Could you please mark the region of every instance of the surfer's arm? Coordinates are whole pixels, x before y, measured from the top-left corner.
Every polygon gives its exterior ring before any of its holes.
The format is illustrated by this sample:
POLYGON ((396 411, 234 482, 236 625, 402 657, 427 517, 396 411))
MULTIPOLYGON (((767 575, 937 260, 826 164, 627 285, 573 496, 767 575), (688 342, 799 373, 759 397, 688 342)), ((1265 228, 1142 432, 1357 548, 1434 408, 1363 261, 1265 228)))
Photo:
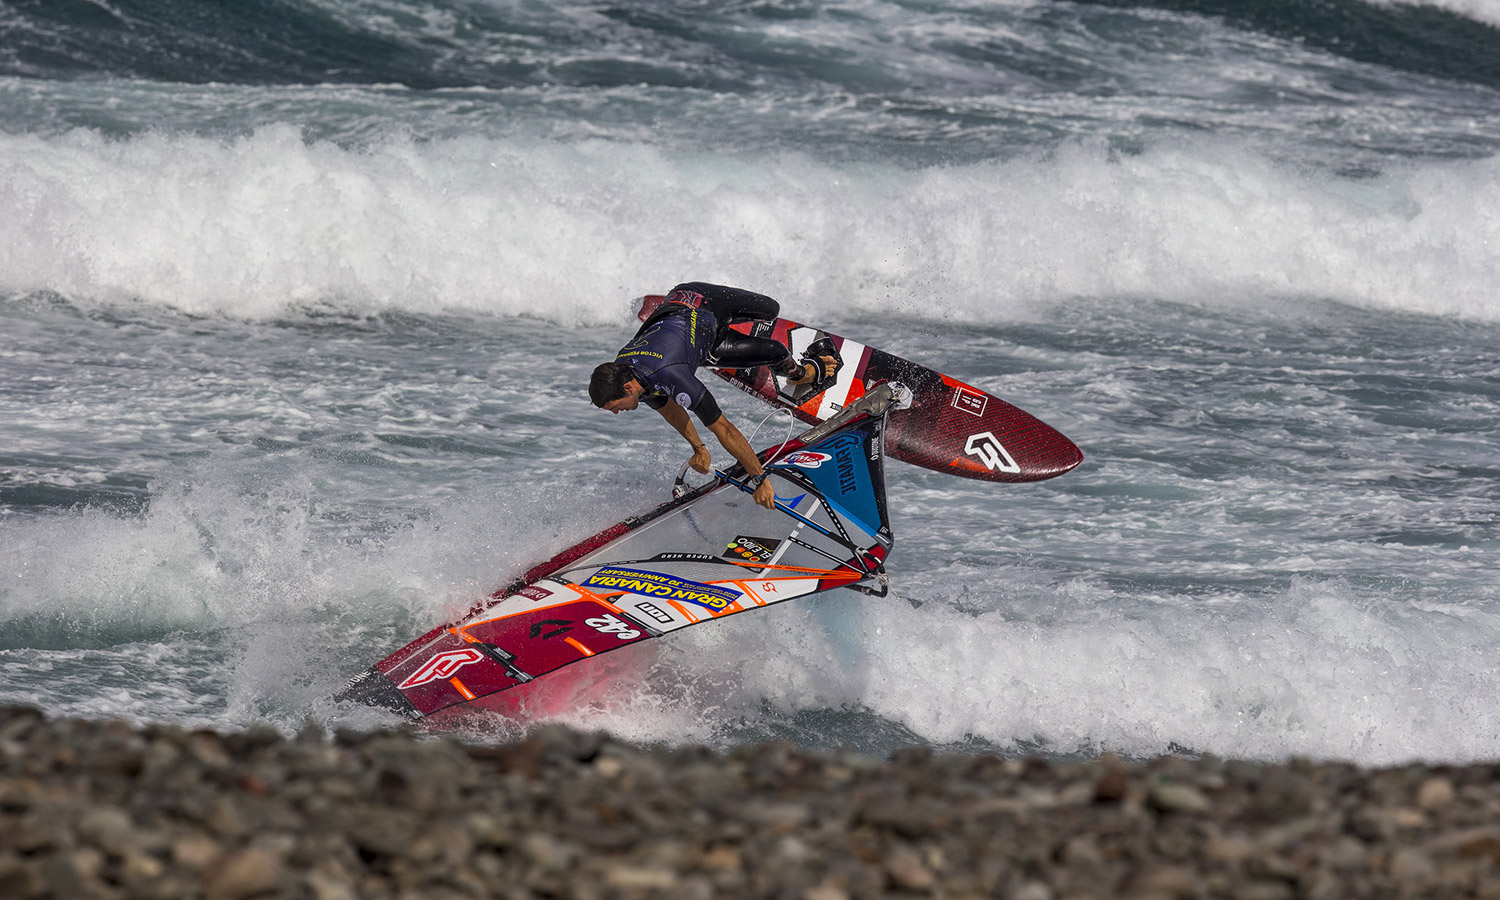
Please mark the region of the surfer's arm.
POLYGON ((708 426, 724 447, 745 469, 749 477, 762 479, 754 493, 754 499, 756 503, 769 509, 774 507, 775 496, 773 487, 768 479, 763 478, 763 469, 752 447, 739 430, 726 416, 721 415, 708 426))
POLYGON ((706 474, 709 470, 711 456, 707 450, 705 442, 701 439, 686 409, 674 401, 668 401, 657 410, 667 422, 687 440, 694 449, 693 458, 689 461, 695 471, 706 474))

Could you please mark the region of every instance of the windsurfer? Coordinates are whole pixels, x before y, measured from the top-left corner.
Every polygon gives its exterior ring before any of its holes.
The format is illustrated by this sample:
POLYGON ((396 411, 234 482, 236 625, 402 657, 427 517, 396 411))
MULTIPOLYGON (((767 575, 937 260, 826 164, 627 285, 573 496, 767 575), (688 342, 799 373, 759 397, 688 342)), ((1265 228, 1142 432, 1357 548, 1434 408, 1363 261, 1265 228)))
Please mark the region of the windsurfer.
POLYGON ((656 411, 694 447, 690 465, 700 473, 708 473, 712 458, 687 412, 693 412, 752 479, 761 479, 754 493, 755 503, 771 509, 776 498, 753 449, 735 425, 723 414, 708 388, 694 374, 699 365, 732 368, 768 367, 792 384, 824 383, 835 376, 839 364, 836 356, 805 357, 795 362, 786 346, 773 339, 747 336, 728 327, 734 319, 773 320, 779 315, 779 303, 770 297, 749 291, 701 282, 678 284, 612 362, 601 363, 593 372, 589 394, 594 405, 614 413, 635 410, 642 402, 656 411))

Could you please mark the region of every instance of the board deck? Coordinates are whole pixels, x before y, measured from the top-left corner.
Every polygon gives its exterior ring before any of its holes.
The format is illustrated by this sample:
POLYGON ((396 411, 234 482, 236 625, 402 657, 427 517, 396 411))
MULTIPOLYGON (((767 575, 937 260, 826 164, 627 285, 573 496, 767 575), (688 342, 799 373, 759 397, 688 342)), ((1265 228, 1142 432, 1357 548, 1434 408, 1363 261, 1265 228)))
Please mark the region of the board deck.
MULTIPOLYGON (((1082 461, 1082 453, 1072 441, 1031 414, 995 396, 942 373, 876 348, 780 317, 774 321, 734 324, 742 333, 779 340, 799 358, 809 345, 823 337, 831 338, 845 362, 834 384, 813 397, 805 387, 789 386, 765 369, 713 369, 721 378, 811 424, 821 423, 881 381, 900 382, 913 392, 911 408, 891 413, 885 441, 890 456, 918 466, 967 478, 1003 482, 1030 482, 1052 478, 1070 471, 1082 461)), ((661 295, 646 295, 638 315, 643 322, 666 299, 661 295)))

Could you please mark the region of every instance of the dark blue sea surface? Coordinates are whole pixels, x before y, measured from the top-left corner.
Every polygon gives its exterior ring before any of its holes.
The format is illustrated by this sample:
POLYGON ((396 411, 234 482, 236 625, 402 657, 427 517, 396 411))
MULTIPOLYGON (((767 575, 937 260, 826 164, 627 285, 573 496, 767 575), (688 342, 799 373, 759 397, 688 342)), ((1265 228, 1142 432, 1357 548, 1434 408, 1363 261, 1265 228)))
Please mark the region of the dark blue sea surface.
MULTIPOLYGON (((663 500, 687 446, 650 413, 606 417, 586 401, 587 373, 629 338, 636 297, 700 278, 773 294, 788 314, 923 362, 1017 403, 1075 439, 1087 459, 1066 477, 1026 486, 987 485, 893 464, 891 598, 835 593, 690 630, 660 642, 645 681, 614 685, 566 718, 642 741, 733 743, 774 738, 881 753, 909 743, 1015 752, 1308 756, 1370 763, 1487 759, 1499 756, 1500 500, 1500 6, 1490 2, 836 2, 646 3, 342 0, 220 3, 0 1, 0 547, 0 701, 35 703, 52 713, 211 725, 383 724, 382 714, 331 702, 342 681, 566 545, 663 500)), ((758 446, 782 438, 787 424, 735 390, 715 388, 722 406, 758 446)), ((467 733, 500 739, 526 724, 476 718, 467 733)))

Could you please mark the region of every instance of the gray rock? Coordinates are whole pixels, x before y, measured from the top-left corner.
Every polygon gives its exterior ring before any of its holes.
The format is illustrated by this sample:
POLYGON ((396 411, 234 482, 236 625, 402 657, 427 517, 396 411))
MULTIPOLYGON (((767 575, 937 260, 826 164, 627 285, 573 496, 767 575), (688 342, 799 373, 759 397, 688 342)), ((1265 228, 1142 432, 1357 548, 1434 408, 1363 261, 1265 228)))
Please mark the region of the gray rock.
POLYGON ((223 861, 205 874, 203 888, 206 900, 243 900, 276 891, 282 883, 283 867, 281 856, 264 848, 252 846, 230 853, 223 861))
POLYGON ((77 898, 102 895, 107 892, 99 877, 99 871, 104 861, 102 853, 95 848, 63 849, 42 861, 39 874, 47 892, 56 897, 77 898))
POLYGON ((905 843, 897 843, 889 849, 884 860, 885 871, 892 885, 901 890, 925 893, 932 891, 936 884, 937 878, 915 849, 905 843))
POLYGON ((1212 804, 1200 789, 1192 785, 1163 781, 1159 781, 1152 784, 1148 792, 1147 799, 1148 805, 1159 812, 1180 813, 1206 813, 1212 808, 1212 804))
POLYGON ((1302 760, 1273 764, 1174 757, 1140 762, 969 757, 913 749, 885 762, 849 753, 812 754, 783 743, 717 753, 703 748, 641 748, 551 725, 505 745, 471 746, 403 731, 327 736, 312 726, 289 738, 267 725, 224 736, 174 727, 133 728, 125 723, 46 719, 31 712, 0 709, 0 896, 22 900, 46 897, 235 900, 363 900, 568 897, 577 900, 753 898, 840 900, 869 897, 1075 898, 1306 900, 1500 895, 1493 872, 1500 855, 1500 779, 1490 764, 1374 770, 1302 760))
POLYGON ((1416 805, 1423 810, 1438 810, 1452 803, 1456 796, 1455 788, 1449 779, 1440 776, 1426 779, 1419 788, 1416 797, 1416 805))
POLYGON ((206 870, 223 855, 224 849, 220 842, 207 834, 195 832, 188 832, 180 835, 172 841, 170 849, 170 858, 178 866, 195 873, 200 873, 206 870))

